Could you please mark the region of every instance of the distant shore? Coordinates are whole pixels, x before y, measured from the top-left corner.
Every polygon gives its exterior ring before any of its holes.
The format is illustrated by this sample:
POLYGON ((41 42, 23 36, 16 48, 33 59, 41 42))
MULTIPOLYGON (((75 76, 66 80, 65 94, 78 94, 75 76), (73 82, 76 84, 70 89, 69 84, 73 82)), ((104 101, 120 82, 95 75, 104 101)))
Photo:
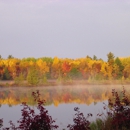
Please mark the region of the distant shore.
POLYGON ((115 85, 113 84, 118 85, 129 85, 130 83, 130 81, 126 80, 120 81, 122 80, 98 80, 100 81, 95 80, 91 81, 87 80, 79 80, 63 81, 51 80, 47 80, 47 82, 41 84, 33 85, 27 83, 27 81, 23 81, 23 82, 18 84, 14 82, 16 81, 13 80, 0 80, 0 87, 6 87, 17 86, 21 86, 19 87, 26 86, 28 87, 33 86, 31 87, 39 86, 43 87, 52 86, 56 86, 60 85, 64 86, 69 85, 76 85, 78 84, 83 85, 81 84, 86 85, 84 84, 89 85, 113 85, 111 84, 115 85))

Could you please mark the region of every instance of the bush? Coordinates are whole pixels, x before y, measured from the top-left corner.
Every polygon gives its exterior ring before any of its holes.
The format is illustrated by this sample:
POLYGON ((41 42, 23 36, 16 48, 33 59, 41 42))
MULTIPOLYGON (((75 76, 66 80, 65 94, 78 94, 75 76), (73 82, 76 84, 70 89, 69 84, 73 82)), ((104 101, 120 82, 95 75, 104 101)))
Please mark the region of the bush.
POLYGON ((0 129, 3 125, 3 119, 0 119, 0 129))
POLYGON ((21 72, 19 76, 14 78, 15 84, 21 85, 24 81, 24 77, 22 73, 21 72))
POLYGON ((108 115, 112 120, 112 124, 111 124, 113 128, 113 129, 120 130, 130 130, 130 102, 127 96, 126 97, 126 92, 123 86, 123 91, 121 92, 122 96, 121 98, 118 93, 113 89, 112 92, 113 100, 109 99, 110 112, 109 110, 108 115))
POLYGON ((39 77, 38 72, 35 68, 31 68, 29 71, 29 72, 27 76, 27 82, 31 85, 37 85, 39 82, 39 77))
POLYGON ((97 119, 96 121, 91 123, 90 125, 90 129, 93 130, 102 130, 103 126, 103 121, 101 119, 97 119))
POLYGON ((74 109, 77 113, 76 112, 74 119, 73 117, 74 124, 70 125, 72 124, 70 124, 66 127, 70 129, 68 130, 90 130, 90 122, 86 119, 91 116, 92 116, 92 114, 88 114, 87 118, 84 117, 83 113, 80 112, 78 107, 74 108, 74 109))

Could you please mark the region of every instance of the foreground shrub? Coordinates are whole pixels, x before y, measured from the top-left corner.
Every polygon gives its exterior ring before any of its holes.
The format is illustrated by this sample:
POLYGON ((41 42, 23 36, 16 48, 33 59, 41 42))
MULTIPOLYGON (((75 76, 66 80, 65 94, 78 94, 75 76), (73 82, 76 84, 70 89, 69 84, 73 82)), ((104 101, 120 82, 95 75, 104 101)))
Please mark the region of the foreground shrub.
POLYGON ((83 113, 80 112, 78 107, 77 106, 74 110, 78 113, 75 114, 75 117, 73 119, 74 124, 70 125, 72 124, 70 124, 66 127, 70 129, 68 130, 90 130, 90 126, 89 128, 90 124, 90 122, 86 119, 91 116, 93 115, 91 114, 87 114, 89 115, 85 118, 83 114, 83 113))
POLYGON ((127 96, 126 97, 126 92, 123 86, 123 91, 121 92, 122 96, 120 97, 118 93, 114 90, 112 90, 113 100, 109 99, 110 112, 109 110, 108 115, 112 120, 112 124, 111 124, 113 128, 113 129, 120 130, 130 130, 130 102, 127 96))
POLYGON ((0 119, 0 129, 3 125, 3 119, 0 119))
POLYGON ((103 126, 103 121, 101 119, 97 119, 96 121, 91 123, 90 125, 90 129, 93 130, 102 130, 103 126))
POLYGON ((109 107, 108 105, 104 106, 104 109, 108 110, 107 111, 108 116, 107 114, 107 117, 105 114, 105 118, 103 118, 104 114, 105 113, 99 114, 98 115, 103 119, 97 119, 94 123, 93 121, 90 125, 91 130, 130 130, 130 101, 126 95, 126 92, 123 86, 123 90, 120 95, 115 91, 115 89, 112 90, 112 99, 109 99, 108 102, 109 107))
MULTIPOLYGON (((5 128, 2 130, 53 130, 58 128, 58 126, 56 125, 54 125, 55 119, 54 121, 50 115, 49 115, 47 110, 44 107, 45 101, 40 99, 40 95, 38 90, 37 92, 33 92, 32 94, 34 98, 34 99, 37 103, 38 104, 37 107, 38 111, 39 109, 39 114, 35 114, 35 111, 29 107, 26 103, 22 103, 23 109, 21 110, 22 114, 22 118, 19 120, 18 121, 19 126, 18 127, 14 127, 16 126, 10 121, 10 126, 11 124, 10 128, 5 128)), ((2 121, 4 120, 1 120, 1 123, 3 123, 2 121)))
POLYGON ((39 114, 37 116, 35 113, 33 109, 32 109, 27 105, 25 104, 27 103, 23 103, 22 116, 22 118, 17 122, 20 123, 19 128, 22 130, 24 129, 29 130, 37 130, 35 129, 42 130, 50 130, 58 128, 58 126, 57 125, 53 125, 54 121, 55 122, 52 118, 53 117, 49 116, 48 111, 44 108, 43 104, 44 106, 45 101, 39 99, 41 98, 38 96, 40 96, 39 91, 35 92, 37 93, 33 92, 33 96, 35 100, 38 104, 37 109, 39 110, 39 114))

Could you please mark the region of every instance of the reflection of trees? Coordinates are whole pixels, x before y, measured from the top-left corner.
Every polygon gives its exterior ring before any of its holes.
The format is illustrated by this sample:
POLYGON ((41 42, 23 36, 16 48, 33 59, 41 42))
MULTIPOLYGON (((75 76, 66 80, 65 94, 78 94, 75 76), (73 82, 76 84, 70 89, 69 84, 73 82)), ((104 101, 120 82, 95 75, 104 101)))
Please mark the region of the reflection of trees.
MULTIPOLYGON (((109 89, 105 87, 100 88, 96 87, 81 88, 75 89, 74 87, 72 88, 68 88, 60 89, 57 88, 45 89, 46 88, 42 89, 40 87, 40 90, 41 98, 45 100, 46 102, 45 106, 46 105, 50 105, 53 104, 56 106, 57 106, 62 103, 73 103, 86 104, 88 105, 92 103, 96 104, 97 102, 107 100, 111 95, 111 89, 109 89)), ((26 88, 25 90, 23 89, 9 89, 8 87, 8 90, 1 90, 0 93, 0 104, 7 104, 10 106, 20 104, 23 102, 27 102, 28 104, 33 106, 36 104, 31 95, 32 91, 36 91, 34 89, 30 89, 26 88)))

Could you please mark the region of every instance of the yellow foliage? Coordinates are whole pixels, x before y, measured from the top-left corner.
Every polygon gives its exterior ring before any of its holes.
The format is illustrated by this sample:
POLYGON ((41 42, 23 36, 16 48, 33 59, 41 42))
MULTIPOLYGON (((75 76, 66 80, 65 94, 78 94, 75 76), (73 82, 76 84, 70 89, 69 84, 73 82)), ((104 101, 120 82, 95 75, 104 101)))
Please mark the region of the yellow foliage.
POLYGON ((4 65, 5 65, 7 68, 9 64, 9 60, 5 59, 6 60, 2 60, 4 65))
POLYGON ((35 63, 40 67, 43 65, 43 61, 44 60, 40 59, 35 63))
POLYGON ((59 61, 58 57, 54 57, 53 64, 53 65, 57 65, 59 62, 59 61))
POLYGON ((0 60, 0 67, 2 67, 4 65, 3 60, 0 60))
POLYGON ((74 99, 74 103, 75 102, 80 104, 81 102, 81 100, 79 99, 74 99))
POLYGON ((107 76, 107 72, 108 64, 104 62, 101 67, 101 68, 100 72, 103 73, 104 76, 107 76))
POLYGON ((34 59, 22 59, 22 60, 14 58, 8 59, 0 59, 0 76, 1 80, 4 76, 5 78, 5 72, 4 70, 8 69, 11 78, 16 78, 14 77, 19 76, 20 73, 23 73, 25 76, 26 78, 29 69, 31 68, 29 67, 34 67, 40 71, 37 72, 42 72, 38 74, 44 74, 50 70, 51 70, 49 74, 50 77, 53 78, 63 77, 65 72, 64 72, 65 70, 63 66, 64 65, 65 67, 64 63, 67 63, 68 66, 71 66, 71 73, 68 73, 68 76, 73 77, 74 71, 76 70, 80 76, 80 74, 81 74, 83 78, 87 78, 88 79, 95 76, 96 77, 103 77, 103 76, 108 79, 116 79, 120 73, 122 77, 123 75, 125 79, 129 77, 130 77, 130 57, 123 58, 119 58, 123 66, 121 70, 121 68, 119 65, 113 64, 109 64, 109 63, 102 60, 92 60, 91 58, 87 57, 86 58, 70 59, 67 58, 63 59, 56 57, 53 58, 55 59, 47 60, 49 59, 43 60, 42 58, 33 60, 34 59))
POLYGON ((106 93, 102 93, 101 101, 102 100, 107 100, 108 98, 109 97, 104 94, 106 93))
POLYGON ((89 69, 92 69, 92 64, 93 66, 94 62, 95 61, 91 60, 88 62, 88 65, 89 69))
POLYGON ((86 102, 87 104, 88 105, 89 105, 94 102, 94 98, 93 100, 92 96, 89 96, 86 102))
POLYGON ((7 98, 2 101, 2 104, 8 104, 15 105, 20 103, 16 102, 16 100, 10 97, 11 98, 7 98))
POLYGON ((61 73, 61 66, 63 61, 62 60, 57 58, 58 57, 55 57, 52 64, 52 68, 54 76, 55 77, 59 77, 61 73))
POLYGON ((47 72, 49 72, 49 68, 45 60, 43 63, 43 60, 39 59, 36 63, 42 73, 45 74, 47 72))
POLYGON ((53 100, 54 106, 58 107, 59 103, 59 101, 58 100, 54 100, 54 102, 53 100))
POLYGON ((29 64, 30 66, 34 66, 34 62, 32 61, 30 61, 29 64))
POLYGON ((78 68, 80 64, 80 61, 78 60, 72 60, 72 62, 71 60, 69 64, 73 67, 71 68, 78 68))
POLYGON ((127 58, 120 58, 121 62, 122 62, 123 66, 128 66, 126 65, 130 64, 130 57, 125 57, 127 58))

